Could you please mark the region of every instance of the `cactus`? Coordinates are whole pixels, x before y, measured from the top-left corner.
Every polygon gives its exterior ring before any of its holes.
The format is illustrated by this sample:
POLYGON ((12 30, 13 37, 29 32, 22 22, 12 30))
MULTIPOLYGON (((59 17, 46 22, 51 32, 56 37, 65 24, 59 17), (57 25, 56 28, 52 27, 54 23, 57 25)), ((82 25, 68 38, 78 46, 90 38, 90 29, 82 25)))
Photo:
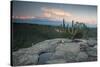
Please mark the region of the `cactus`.
POLYGON ((63 18, 63 28, 65 28, 65 20, 63 18))
POLYGON ((72 22, 71 29, 69 26, 68 29, 68 33, 72 36, 72 40, 73 38, 77 32, 77 29, 75 29, 75 25, 73 19, 72 22))
POLYGON ((87 39, 88 39, 88 35, 89 29, 85 24, 81 24, 83 25, 83 33, 87 35, 82 36, 85 37, 87 39))
POLYGON ((65 32, 65 20, 63 18, 63 28, 65 32))
POLYGON ((65 26, 65 20, 63 19, 62 27, 63 33, 67 33, 67 37, 70 37, 72 39, 80 37, 86 37, 88 36, 84 35, 85 32, 85 35, 88 31, 88 28, 87 27, 84 23, 74 22, 74 20, 72 20, 72 23, 70 28, 68 23, 66 27, 65 26))
POLYGON ((69 33, 71 35, 71 39, 74 39, 77 34, 77 35, 82 37, 81 35, 83 35, 85 31, 86 32, 87 29, 87 26, 83 23, 76 22, 75 24, 74 20, 72 20, 72 24, 71 27, 67 27, 68 29, 67 33, 69 33), (81 33, 79 34, 79 33, 81 33), (80 34, 82 34, 80 35, 80 34))

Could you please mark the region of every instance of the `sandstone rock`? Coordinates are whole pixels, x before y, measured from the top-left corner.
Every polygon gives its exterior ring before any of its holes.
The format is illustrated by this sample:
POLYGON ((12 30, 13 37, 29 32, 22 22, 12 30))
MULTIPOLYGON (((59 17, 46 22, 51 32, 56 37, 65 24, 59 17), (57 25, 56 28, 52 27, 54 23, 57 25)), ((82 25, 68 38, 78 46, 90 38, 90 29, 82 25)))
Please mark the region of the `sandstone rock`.
POLYGON ((21 49, 12 53, 13 61, 13 65, 18 66, 18 65, 22 65, 37 64, 42 64, 61 63, 70 62, 81 61, 85 61, 90 58, 91 59, 93 60, 96 59, 97 53, 97 49, 96 40, 93 40, 93 43, 92 40, 88 40, 88 42, 87 44, 87 40, 79 39, 78 39, 74 41, 70 40, 71 39, 59 38, 55 38, 57 39, 52 39, 43 41, 36 44, 32 45, 32 47, 26 48, 21 49), (93 57, 94 59, 91 58, 93 57))
POLYGON ((53 59, 55 60, 50 60, 45 63, 50 64, 62 63, 66 63, 66 60, 62 59, 53 59))
POLYGON ((76 58, 76 61, 86 61, 88 57, 88 55, 84 52, 79 52, 79 53, 76 58))
POLYGON ((97 49, 97 45, 96 45, 92 48, 97 49))
POLYGON ((16 56, 13 58, 14 64, 15 66, 22 65, 37 64, 38 62, 38 58, 40 57, 36 54, 32 55, 27 54, 23 54, 23 55, 16 56))
POLYGON ((94 47, 92 46, 97 45, 97 41, 92 39, 88 40, 87 39, 87 43, 88 45, 94 47))
POLYGON ((87 40, 81 39, 76 39, 72 40, 72 42, 87 42, 87 40))
POLYGON ((56 51, 60 51, 68 53, 71 52, 75 54, 77 54, 80 50, 80 45, 79 45, 76 43, 65 43, 64 45, 60 45, 56 47, 56 51))
POLYGON ((52 57, 49 59, 65 59, 65 56, 66 52, 62 51, 55 51, 57 52, 53 53, 52 57))
POLYGON ((44 53, 40 55, 38 64, 45 64, 46 62, 46 61, 50 60, 51 56, 52 58, 53 53, 44 53))
POLYGON ((87 48, 87 54, 90 56, 97 56, 97 48, 96 48, 91 47, 87 48))
POLYGON ((54 58, 59 59, 64 59, 68 62, 70 62, 74 61, 76 56, 80 51, 80 45, 79 45, 76 43, 65 43, 64 45, 60 45, 56 47, 56 51, 53 58, 56 59, 54 58))
POLYGON ((80 45, 80 51, 87 51, 85 50, 89 47, 87 43, 85 42, 81 42, 79 43, 80 45))
POLYGON ((53 52, 55 49, 57 45, 58 40, 45 40, 45 41, 38 43, 33 46, 32 47, 32 48, 35 52, 36 50, 38 54, 42 52, 53 52))

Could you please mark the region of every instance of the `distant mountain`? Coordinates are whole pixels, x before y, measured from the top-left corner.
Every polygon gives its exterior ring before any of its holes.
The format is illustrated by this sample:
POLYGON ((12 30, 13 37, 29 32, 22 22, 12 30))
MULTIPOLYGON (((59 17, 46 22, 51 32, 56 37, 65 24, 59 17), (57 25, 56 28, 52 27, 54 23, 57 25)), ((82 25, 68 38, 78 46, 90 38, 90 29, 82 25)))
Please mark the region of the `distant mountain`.
MULTIPOLYGON (((55 21, 43 18, 38 18, 40 19, 36 18, 32 18, 34 19, 13 19, 12 22, 15 23, 23 23, 36 24, 47 25, 58 26, 62 25, 63 21, 55 21)), ((96 25, 92 24, 85 24, 89 27, 98 27, 96 25)), ((65 25, 69 24, 69 26, 71 26, 71 22, 66 22, 65 25)))
POLYGON ((39 19, 36 18, 32 19, 13 19, 13 22, 16 23, 24 23, 37 24, 48 25, 52 25, 57 26, 62 24, 62 21, 56 21, 45 19, 39 19))

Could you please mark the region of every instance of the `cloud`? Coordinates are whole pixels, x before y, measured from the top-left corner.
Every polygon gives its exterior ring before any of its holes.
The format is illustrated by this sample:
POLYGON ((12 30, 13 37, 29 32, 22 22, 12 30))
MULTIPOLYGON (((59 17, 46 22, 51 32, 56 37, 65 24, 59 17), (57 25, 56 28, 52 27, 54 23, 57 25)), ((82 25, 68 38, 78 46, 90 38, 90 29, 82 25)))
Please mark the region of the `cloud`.
POLYGON ((37 16, 12 16, 12 18, 19 19, 27 19, 40 18, 47 18, 49 20, 57 21, 58 20, 62 21, 63 17, 65 20, 66 21, 71 22, 73 19, 76 23, 76 21, 90 24, 96 24, 97 23, 97 19, 95 18, 88 17, 84 15, 80 16, 77 14, 72 13, 67 11, 65 11, 61 9, 55 8, 50 8, 45 7, 41 8, 41 15, 37 16))
POLYGON ((92 18, 84 16, 78 17, 80 16, 75 16, 72 18, 76 21, 77 21, 90 24, 96 24, 97 20, 96 18, 92 18))
POLYGON ((52 8, 42 8, 43 15, 42 13, 43 17, 51 18, 58 19, 69 17, 71 17, 73 15, 69 12, 65 12, 64 10, 52 8))
POLYGON ((42 17, 47 18, 49 18, 51 20, 62 20, 64 18, 66 21, 70 21, 74 20, 80 22, 92 24, 96 24, 97 21, 96 18, 92 18, 84 16, 79 16, 75 14, 73 14, 70 12, 65 11, 60 9, 54 8, 50 8, 42 7, 44 8, 40 8, 42 9, 42 14, 43 12, 42 17))

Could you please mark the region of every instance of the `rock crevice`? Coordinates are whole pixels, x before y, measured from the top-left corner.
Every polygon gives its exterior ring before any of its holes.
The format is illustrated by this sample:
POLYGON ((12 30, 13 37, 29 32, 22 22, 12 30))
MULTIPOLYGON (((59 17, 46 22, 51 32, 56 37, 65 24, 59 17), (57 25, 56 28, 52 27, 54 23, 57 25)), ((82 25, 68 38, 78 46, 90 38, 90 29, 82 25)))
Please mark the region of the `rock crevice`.
POLYGON ((59 63, 74 62, 90 61, 96 61, 97 59, 97 45, 96 40, 88 40, 78 39, 71 41, 73 40, 62 38, 55 38, 57 39, 52 39, 43 41, 38 43, 34 45, 31 46, 33 47, 25 48, 21 49, 12 53, 12 61, 14 66, 25 65, 35 64, 34 65, 40 64, 44 64, 59 63))

